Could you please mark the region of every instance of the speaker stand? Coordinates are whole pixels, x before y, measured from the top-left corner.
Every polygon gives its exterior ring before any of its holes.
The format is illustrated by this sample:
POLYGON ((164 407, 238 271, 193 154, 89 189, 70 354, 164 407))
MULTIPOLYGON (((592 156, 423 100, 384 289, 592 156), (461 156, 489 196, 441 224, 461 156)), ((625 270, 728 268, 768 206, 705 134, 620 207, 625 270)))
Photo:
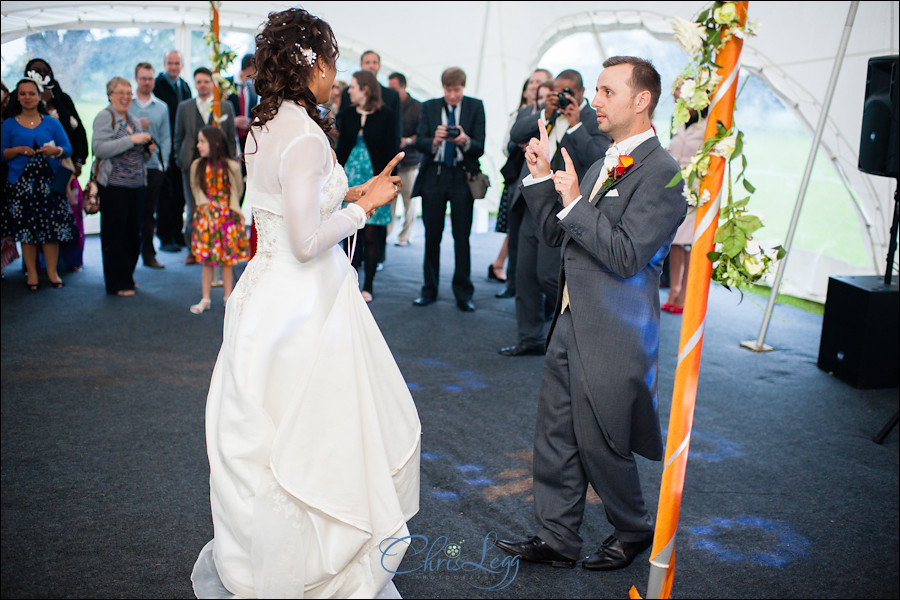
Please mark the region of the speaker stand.
POLYGON ((898 178, 894 196, 895 202, 895 207, 893 216, 893 220, 889 234, 889 243, 884 281, 885 285, 890 285, 892 276, 894 258, 897 247, 898 227, 900 227, 900 200, 898 200, 898 187, 900 187, 900 178, 898 178))
POLYGON ((893 416, 888 422, 876 436, 873 441, 878 444, 882 444, 884 440, 890 432, 898 423, 898 419, 900 419, 900 410, 893 415, 893 416))

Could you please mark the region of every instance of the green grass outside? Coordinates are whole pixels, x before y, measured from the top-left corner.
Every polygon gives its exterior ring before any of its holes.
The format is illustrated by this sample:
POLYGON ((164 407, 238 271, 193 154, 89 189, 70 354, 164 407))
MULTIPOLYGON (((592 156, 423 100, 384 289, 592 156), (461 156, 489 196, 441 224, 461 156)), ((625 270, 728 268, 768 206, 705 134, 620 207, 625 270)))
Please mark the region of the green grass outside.
MULTIPOLYGON (((817 315, 824 315, 825 304, 805 299, 779 293, 776 297, 776 304, 789 305, 817 315)), ((754 285, 747 288, 742 288, 742 291, 765 297, 767 300, 771 293, 771 287, 754 285)))

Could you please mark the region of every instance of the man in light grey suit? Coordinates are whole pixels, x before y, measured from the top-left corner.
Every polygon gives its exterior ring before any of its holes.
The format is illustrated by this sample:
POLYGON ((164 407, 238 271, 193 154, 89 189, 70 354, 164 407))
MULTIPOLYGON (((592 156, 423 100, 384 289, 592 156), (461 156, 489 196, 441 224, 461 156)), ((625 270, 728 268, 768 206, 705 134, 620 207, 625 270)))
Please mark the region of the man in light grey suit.
MULTIPOLYGON (((197 97, 183 101, 178 106, 175 119, 173 145, 176 161, 182 172, 182 181, 187 211, 184 230, 185 241, 188 247, 188 253, 184 264, 195 264, 196 262, 191 250, 191 241, 192 221, 196 204, 191 192, 190 181, 190 165, 199 155, 196 147, 200 130, 209 125, 217 124, 212 116, 213 104, 213 87, 212 72, 203 66, 194 71, 194 80, 197 97)), ((237 156, 237 142, 234 111, 231 103, 223 98, 220 103, 221 117, 219 125, 225 135, 231 157, 237 156)))
POLYGON ((523 194, 547 244, 563 247, 557 312, 549 333, 534 441, 534 508, 540 527, 538 535, 522 542, 498 541, 497 546, 524 559, 560 567, 573 567, 581 551, 580 529, 588 483, 597 491, 614 531, 582 565, 589 570, 610 570, 624 568, 652 544, 653 522, 643 500, 634 454, 660 461, 663 449, 657 407, 657 377, 659 334, 659 279, 662 262, 687 209, 680 185, 666 187, 680 168, 661 146, 651 126, 651 117, 660 95, 660 76, 648 61, 632 57, 613 57, 604 62, 592 105, 596 111, 598 127, 614 141, 605 158, 590 167, 580 185, 574 164, 564 149, 565 171, 551 172, 545 135, 530 141, 525 158, 531 174, 523 181, 523 194))

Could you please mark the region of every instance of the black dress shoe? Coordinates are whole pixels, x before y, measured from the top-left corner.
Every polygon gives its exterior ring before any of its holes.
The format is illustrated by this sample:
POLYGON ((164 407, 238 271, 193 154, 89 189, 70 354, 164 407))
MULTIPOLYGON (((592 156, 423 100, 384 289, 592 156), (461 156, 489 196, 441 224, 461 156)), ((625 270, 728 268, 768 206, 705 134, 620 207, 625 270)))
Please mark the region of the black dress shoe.
POLYGON ((432 297, 422 296, 413 300, 413 305, 420 306, 426 306, 431 304, 435 302, 436 298, 432 297))
POLYGON ((539 355, 545 354, 545 348, 543 343, 537 344, 521 344, 521 343, 514 346, 510 346, 499 349, 499 354, 506 356, 539 355))
POLYGON ((652 537, 640 542, 623 542, 611 534, 601 545, 598 551, 583 561, 582 565, 585 569, 599 571, 607 571, 621 569, 630 565, 637 556, 652 545, 652 537))
POLYGON ((457 300, 457 306, 461 311, 466 312, 475 312, 476 308, 472 300, 457 300))
POLYGON ((151 258, 151 259, 143 261, 144 266, 155 269, 164 269, 166 266, 158 262, 155 258, 151 258))
POLYGON ((503 291, 496 294, 495 295, 496 298, 514 298, 516 294, 507 288, 503 290, 503 291))
POLYGON ((500 549, 529 561, 544 564, 549 564, 554 567, 563 568, 573 568, 576 561, 563 555, 550 547, 538 535, 521 542, 516 542, 501 540, 496 541, 495 544, 500 549))

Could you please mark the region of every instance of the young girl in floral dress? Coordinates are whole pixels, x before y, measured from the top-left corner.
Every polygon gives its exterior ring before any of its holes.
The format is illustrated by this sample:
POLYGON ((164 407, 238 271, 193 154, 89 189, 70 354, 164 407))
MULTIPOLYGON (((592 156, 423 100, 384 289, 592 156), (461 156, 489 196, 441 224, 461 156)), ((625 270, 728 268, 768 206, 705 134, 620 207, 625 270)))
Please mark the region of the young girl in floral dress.
POLYGON ((233 266, 250 258, 249 242, 240 205, 242 190, 242 176, 239 163, 230 157, 224 133, 217 126, 207 126, 199 133, 197 146, 200 157, 191 163, 190 176, 191 187, 196 206, 192 236, 192 253, 203 267, 202 274, 202 300, 189 308, 193 314, 200 314, 212 308, 210 296, 214 267, 221 266, 223 283, 224 299, 226 303, 233 288, 233 266))

